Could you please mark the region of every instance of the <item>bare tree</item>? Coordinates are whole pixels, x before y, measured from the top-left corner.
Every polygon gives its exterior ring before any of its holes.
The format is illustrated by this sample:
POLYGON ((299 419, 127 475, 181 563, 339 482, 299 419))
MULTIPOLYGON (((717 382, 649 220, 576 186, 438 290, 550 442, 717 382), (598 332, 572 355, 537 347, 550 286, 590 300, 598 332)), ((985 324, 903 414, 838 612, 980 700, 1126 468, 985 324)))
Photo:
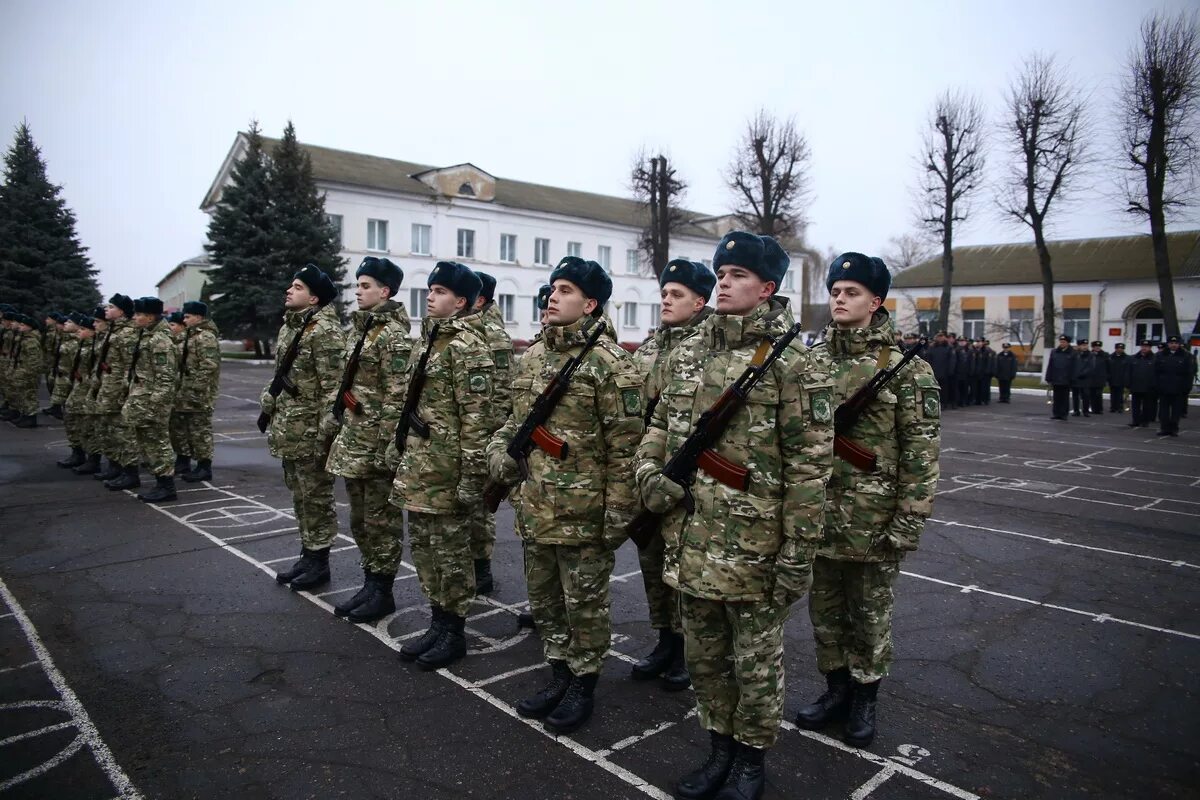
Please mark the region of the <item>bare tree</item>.
POLYGON ((747 124, 745 132, 736 147, 733 158, 726 171, 726 183, 735 195, 733 211, 743 226, 754 233, 775 236, 787 245, 801 242, 806 221, 805 212, 810 199, 810 176, 811 152, 805 136, 797 129, 794 118, 780 120, 760 109, 747 124))
POLYGON ((639 247, 646 256, 657 278, 661 275, 669 260, 670 237, 684 222, 685 218, 679 204, 687 184, 679 178, 665 155, 648 156, 643 149, 635 157, 631 173, 631 188, 635 199, 647 209, 647 222, 639 241, 639 247))
POLYGON ((1197 117, 1200 100, 1200 22, 1195 14, 1168 18, 1155 13, 1142 23, 1140 43, 1131 51, 1119 101, 1122 124, 1121 138, 1122 158, 1128 171, 1124 193, 1127 212, 1149 219, 1154 259, 1166 334, 1180 333, 1166 238, 1166 219, 1171 213, 1191 204, 1194 198, 1197 157, 1197 117))
POLYGON ((1002 134, 1010 155, 1006 177, 997 191, 997 201, 1005 217, 1028 226, 1032 231, 1041 271, 1043 294, 1041 331, 1045 348, 1054 347, 1056 334, 1055 326, 1054 281, 1051 257, 1045 238, 1045 230, 1052 205, 1070 191, 1075 180, 1086 166, 1088 133, 1082 92, 1075 88, 1057 67, 1052 57, 1035 54, 1026 59, 1019 73, 1008 88, 1002 134))
POLYGON ((921 175, 919 198, 921 203, 919 220, 924 228, 941 243, 943 284, 939 310, 938 329, 946 329, 948 325, 953 269, 953 235, 957 224, 967 221, 970 210, 970 200, 980 187, 985 161, 983 132, 984 114, 977 100, 961 92, 946 91, 936 101, 925 131, 920 159, 921 175))
POLYGON ((899 236, 889 237, 888 245, 883 254, 884 261, 894 273, 901 271, 932 258, 936 249, 926 236, 910 233, 906 233, 899 236))

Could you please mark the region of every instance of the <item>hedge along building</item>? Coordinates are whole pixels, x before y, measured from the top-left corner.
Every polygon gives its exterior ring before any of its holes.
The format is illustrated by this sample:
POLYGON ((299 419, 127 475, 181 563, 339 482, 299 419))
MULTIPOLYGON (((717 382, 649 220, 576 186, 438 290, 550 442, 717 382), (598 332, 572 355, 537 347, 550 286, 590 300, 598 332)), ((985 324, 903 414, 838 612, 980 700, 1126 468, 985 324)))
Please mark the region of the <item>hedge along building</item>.
MULTIPOLYGON (((1102 341, 1106 350, 1123 341, 1130 353, 1139 339, 1163 340, 1165 333, 1150 237, 1135 236, 1049 241, 1055 284, 1056 334, 1102 341)), ((1019 355, 1042 352, 1042 284, 1038 256, 1033 243, 954 247, 954 268, 948 329, 968 338, 989 338, 997 349, 1000 342, 1010 341, 1019 355)), ((941 256, 912 266, 895 276, 886 306, 893 314, 900 330, 935 334, 942 287, 941 256)), ((1168 233, 1168 251, 1173 274, 1178 318, 1185 337, 1200 316, 1200 230, 1168 233)))
MULTIPOLYGON (((495 299, 513 340, 531 340, 540 326, 535 296, 556 263, 568 254, 599 262, 612 276, 614 287, 608 309, 620 341, 635 346, 660 322, 659 288, 646 256, 637 248, 647 211, 634 200, 495 177, 471 163, 439 167, 303 144, 311 159, 315 182, 325 196, 326 211, 341 236, 341 255, 348 260, 350 275, 365 255, 389 257, 404 270, 404 281, 397 299, 405 304, 417 333, 425 307, 427 277, 438 260, 453 260, 496 277, 495 299)), ((736 225, 731 217, 684 211, 685 222, 671 238, 671 256, 709 263, 721 236, 736 225)), ((246 152, 247 136, 239 132, 200 207, 212 214, 236 162, 246 152)), ((802 305, 806 256, 795 254, 781 290, 797 310, 802 305)), ((277 141, 263 138, 268 153, 277 141)), ((344 296, 353 307, 353 287, 344 296)))

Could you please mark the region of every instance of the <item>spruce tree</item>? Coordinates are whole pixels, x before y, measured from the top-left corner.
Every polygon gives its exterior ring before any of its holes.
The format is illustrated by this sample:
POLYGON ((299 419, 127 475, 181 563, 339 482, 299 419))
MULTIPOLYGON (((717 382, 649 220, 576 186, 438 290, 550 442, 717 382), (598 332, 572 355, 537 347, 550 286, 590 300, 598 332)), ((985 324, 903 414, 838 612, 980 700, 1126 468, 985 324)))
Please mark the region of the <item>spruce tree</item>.
POLYGON ((263 345, 277 330, 283 310, 283 295, 288 282, 278 274, 273 248, 269 163, 257 123, 252 121, 249 130, 246 154, 234 166, 229 183, 223 188, 220 200, 210 220, 206 250, 216 267, 207 274, 207 293, 213 300, 210 313, 218 327, 230 337, 253 338, 258 356, 269 355, 269 348, 263 345))
POLYGON ((45 162, 25 122, 18 127, 13 145, 6 155, 4 183, 0 187, 0 302, 8 302, 39 319, 50 310, 87 311, 100 302, 100 295, 95 278, 96 274, 76 233, 74 215, 61 196, 61 187, 49 182, 45 162))
MULTIPOLYGON (((340 247, 335 229, 328 221, 325 211, 324 195, 318 192, 313 176, 310 155, 301 148, 297 140, 294 125, 289 121, 280 140, 273 150, 270 169, 271 231, 274 264, 283 284, 289 282, 294 273, 310 262, 326 272, 340 289, 344 288, 345 262, 339 255, 340 247)), ((341 312, 341 291, 336 300, 341 312)))

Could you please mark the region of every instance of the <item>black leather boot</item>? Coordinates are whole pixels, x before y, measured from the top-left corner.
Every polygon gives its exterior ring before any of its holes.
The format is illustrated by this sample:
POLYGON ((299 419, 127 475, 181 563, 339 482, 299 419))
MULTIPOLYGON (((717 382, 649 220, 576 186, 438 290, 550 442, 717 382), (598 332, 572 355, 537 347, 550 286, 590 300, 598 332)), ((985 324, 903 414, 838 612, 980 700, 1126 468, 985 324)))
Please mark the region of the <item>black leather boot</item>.
POLYGON ((400 659, 404 661, 413 661, 432 647, 440 637, 445 624, 445 613, 441 607, 436 605, 431 605, 431 621, 430 626, 423 635, 407 642, 400 649, 400 659))
POLYGON ((94 453, 88 455, 85 461, 80 465, 72 470, 74 474, 82 476, 89 475, 95 475, 101 471, 100 461, 101 457, 99 453, 94 453))
POLYGON ((34 428, 38 427, 36 415, 25 415, 17 418, 13 424, 18 428, 34 428))
POLYGON ((876 710, 879 681, 866 684, 854 683, 849 715, 844 729, 843 740, 851 746, 862 748, 868 747, 873 740, 876 729, 876 710))
POLYGON ((557 707, 567 692, 572 680, 572 674, 566 662, 559 660, 550 660, 551 678, 548 684, 532 696, 522 700, 517 704, 516 709, 519 715, 526 718, 542 719, 557 707))
POLYGON ((635 680, 648 680, 658 677, 666 671, 672 661, 674 643, 676 635, 668 628, 658 630, 659 636, 658 642, 650 653, 635 663, 631 669, 631 677, 635 680))
POLYGON ((55 404, 48 409, 44 409, 43 412, 61 421, 64 417, 63 408, 61 404, 55 404))
POLYGON ((527 628, 536 631, 537 627, 536 621, 532 613, 528 612, 522 612, 518 614, 517 622, 519 630, 527 628))
POLYGON ((137 494, 138 499, 147 503, 156 503, 170 501, 177 499, 176 489, 173 476, 169 475, 156 476, 156 485, 153 489, 137 494))
POLYGON ((326 547, 318 550, 310 550, 311 560, 306 569, 290 581, 289 586, 295 591, 310 590, 330 582, 329 556, 330 548, 326 547))
POLYGON ((685 775, 676 785, 676 794, 685 800, 708 800, 724 785, 733 763, 737 746, 733 736, 710 731, 711 751, 705 762, 697 769, 685 775))
POLYGON ((57 466, 67 469, 72 469, 81 465, 86 461, 86 456, 82 448, 73 446, 71 455, 66 458, 56 462, 57 466))
POLYGON ((567 691, 559 703, 543 722, 545 728, 559 735, 571 733, 584 725, 592 716, 594 705, 594 692, 599 676, 598 672, 573 677, 567 691))
POLYGON ((213 476, 211 468, 212 464, 211 459, 200 459, 194 468, 182 476, 184 481, 189 482, 211 481, 213 476))
POLYGON ((114 479, 122 474, 122 468, 109 458, 107 462, 107 466, 93 475, 95 479, 101 481, 108 481, 114 479))
POLYGON ((275 578, 278 584, 286 584, 307 570, 313 558, 313 551, 303 547, 298 560, 294 562, 288 570, 277 572, 275 578))
POLYGON ((842 667, 825 674, 828 689, 813 702, 799 709, 796 720, 796 726, 810 730, 820 729, 835 719, 843 718, 849 708, 851 689, 851 678, 848 668, 842 667))
POLYGON ((764 762, 765 750, 752 747, 739 743, 733 765, 723 787, 715 796, 715 800, 758 800, 762 797, 765 787, 765 771, 764 762))
POLYGON ((465 657, 466 653, 465 626, 465 618, 448 612, 443 613, 444 626, 440 635, 433 645, 417 658, 417 663, 420 668, 427 671, 438 669, 452 664, 465 657))
POLYGON ((134 463, 123 468, 121 474, 112 480, 104 483, 105 487, 111 490, 119 491, 136 488, 140 488, 141 484, 138 464, 134 463))
POLYGON ((475 585, 475 595, 486 595, 491 593, 494 589, 494 579, 492 574, 490 558, 474 559, 475 585))
POLYGON ((177 455, 175 461, 173 470, 173 474, 177 476, 181 476, 191 471, 191 460, 189 456, 181 455, 177 455))
POLYGON ((683 635, 672 632, 673 642, 673 647, 671 660, 663 676, 662 683, 664 690, 673 692, 684 690, 691 686, 690 673, 686 664, 684 642, 683 635))
POLYGON ((341 603, 334 606, 334 612, 336 616, 343 617, 347 615, 354 609, 361 605, 366 600, 373 590, 372 581, 372 573, 364 569, 364 581, 362 587, 351 597, 341 603))
POLYGON ((393 575, 377 573, 368 573, 367 584, 370 588, 368 595, 358 606, 349 611, 347 618, 351 623, 368 623, 377 621, 394 612, 396 608, 392 591, 394 579, 393 575))

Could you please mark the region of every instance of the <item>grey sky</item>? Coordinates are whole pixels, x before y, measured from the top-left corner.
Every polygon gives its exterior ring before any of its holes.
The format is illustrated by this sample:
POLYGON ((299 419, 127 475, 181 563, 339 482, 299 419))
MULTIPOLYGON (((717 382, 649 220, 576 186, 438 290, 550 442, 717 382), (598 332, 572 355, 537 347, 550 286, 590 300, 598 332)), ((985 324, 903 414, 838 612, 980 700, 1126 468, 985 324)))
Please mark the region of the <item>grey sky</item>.
MULTIPOLYGON (((0 7, 0 139, 7 150, 16 124, 26 119, 79 222, 79 232, 100 272, 102 291, 147 294, 172 265, 201 251, 208 219, 197 207, 235 136, 254 117, 272 137, 292 118, 303 142, 439 165, 470 161, 498 176, 624 195, 632 154, 642 145, 666 149, 689 186, 687 206, 721 214, 732 202, 721 176, 747 118, 760 106, 795 119, 809 138, 814 158, 810 242, 819 249, 883 251, 889 238, 912 230, 910 195, 922 123, 935 96, 947 86, 977 92, 996 122, 1004 89, 1026 53, 1052 52, 1091 93, 1096 145, 1111 155, 1114 95, 1142 16, 1152 8, 1190 9, 1185 0, 1012 0, 920 2, 760 3, 553 2, 285 3, 252 2, 134 3, 7 0, 0 7)), ((1120 211, 1110 172, 1102 170, 1055 226, 1057 237, 1141 233, 1145 226, 1120 211)), ((987 192, 960 243, 1026 240, 1026 231, 1001 221, 987 192)), ((1200 213, 1193 208, 1174 227, 1197 227, 1200 213)), ((990 164, 993 174, 1003 156, 993 145, 990 164)))

